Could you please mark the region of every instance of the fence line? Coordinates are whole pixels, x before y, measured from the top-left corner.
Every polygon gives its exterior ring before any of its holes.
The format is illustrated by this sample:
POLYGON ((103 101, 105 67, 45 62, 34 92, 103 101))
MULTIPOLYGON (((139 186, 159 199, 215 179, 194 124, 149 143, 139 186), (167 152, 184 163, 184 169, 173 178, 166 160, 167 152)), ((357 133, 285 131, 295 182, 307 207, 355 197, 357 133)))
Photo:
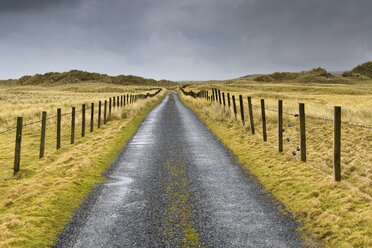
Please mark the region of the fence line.
MULTIPOLYGON (((278 151, 283 152, 283 132, 286 132, 283 128, 283 121, 282 116, 283 114, 299 118, 299 145, 296 150, 301 153, 301 161, 306 162, 306 133, 305 118, 321 120, 329 122, 333 122, 333 175, 335 181, 341 181, 341 123, 353 127, 354 127, 372 130, 372 127, 364 125, 355 124, 343 121, 341 121, 341 107, 337 106, 334 107, 334 119, 331 119, 305 115, 305 104, 301 103, 299 105, 299 113, 295 114, 286 112, 283 111, 283 100, 278 100, 278 109, 267 108, 264 104, 264 99, 261 99, 261 106, 253 105, 251 102, 251 97, 248 97, 248 102, 242 101, 242 95, 239 95, 241 115, 241 120, 244 127, 245 122, 244 117, 243 102, 248 104, 248 111, 250 119, 251 133, 255 134, 253 114, 252 107, 256 108, 261 110, 262 130, 263 140, 267 141, 266 130, 266 121, 265 110, 266 110, 278 113, 278 151)), ((217 98, 220 94, 220 90, 212 88, 212 95, 210 98, 208 90, 203 90, 196 92, 191 91, 187 92, 185 90, 186 85, 179 90, 185 95, 195 98, 203 98, 209 102, 221 105, 221 101, 217 98)), ((237 112, 235 102, 235 95, 227 92, 229 103, 229 110, 230 108, 230 95, 232 96, 234 109, 232 110, 236 120, 237 112)), ((296 151, 291 153, 296 156, 296 151)), ((224 96, 226 92, 222 92, 222 96, 224 96)), ((287 124, 290 128, 293 125, 287 124)), ((290 138, 285 139, 289 142, 290 138)))
MULTIPOLYGON (((40 144, 38 158, 40 159, 44 157, 44 151, 47 143, 50 144, 50 142, 46 140, 46 120, 57 119, 56 129, 52 127, 53 132, 56 131, 56 145, 55 149, 60 149, 61 147, 62 136, 64 131, 62 129, 62 122, 63 116, 71 115, 71 123, 70 144, 74 143, 75 136, 76 120, 75 114, 80 112, 82 113, 81 118, 81 137, 85 136, 86 125, 90 125, 90 132, 93 132, 94 104, 92 101, 91 106, 83 104, 81 110, 77 110, 73 106, 71 112, 62 113, 59 107, 57 111, 57 115, 46 118, 47 112, 43 111, 41 120, 23 124, 23 117, 17 117, 17 126, 0 132, 2 134, 15 130, 16 130, 16 139, 0 146, 0 149, 7 148, 11 145, 16 144, 15 148, 14 163, 14 176, 19 171, 23 162, 21 156, 21 149, 22 145, 34 145, 34 140, 30 143, 22 142, 23 136, 32 136, 40 134, 40 144), (36 124, 41 124, 41 130, 29 132, 22 134, 22 128, 36 124), (91 110, 92 110, 90 114, 90 123, 86 122, 86 118, 87 110, 91 110)), ((133 103, 141 99, 151 98, 159 94, 163 89, 158 88, 156 92, 143 94, 130 94, 131 99, 130 103, 133 103)), ((112 98, 117 100, 114 106, 116 110, 126 106, 125 101, 125 95, 120 95, 112 98), (121 99, 121 105, 119 103, 121 99)), ((101 125, 101 101, 99 101, 99 110, 96 112, 98 121, 97 125, 99 129, 101 125)), ((105 120, 103 124, 110 120, 105 114, 105 120)), ((36 157, 25 161, 36 161, 36 157)), ((127 93, 127 101, 129 101, 128 97, 127 93)))

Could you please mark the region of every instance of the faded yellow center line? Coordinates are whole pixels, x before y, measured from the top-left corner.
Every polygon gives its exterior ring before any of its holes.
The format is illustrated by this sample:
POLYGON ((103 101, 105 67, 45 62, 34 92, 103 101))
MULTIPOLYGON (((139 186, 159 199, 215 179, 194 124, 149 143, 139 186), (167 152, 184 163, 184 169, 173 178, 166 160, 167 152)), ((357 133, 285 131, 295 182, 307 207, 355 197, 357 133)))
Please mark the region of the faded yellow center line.
POLYGON ((166 196, 166 205, 167 209, 164 215, 166 231, 165 231, 164 235, 169 243, 172 244, 178 243, 182 247, 200 247, 201 245, 199 241, 200 239, 194 226, 191 219, 192 212, 195 207, 190 201, 189 182, 186 176, 186 170, 184 164, 180 161, 175 162, 164 162, 164 170, 166 173, 166 186, 165 190, 166 196))

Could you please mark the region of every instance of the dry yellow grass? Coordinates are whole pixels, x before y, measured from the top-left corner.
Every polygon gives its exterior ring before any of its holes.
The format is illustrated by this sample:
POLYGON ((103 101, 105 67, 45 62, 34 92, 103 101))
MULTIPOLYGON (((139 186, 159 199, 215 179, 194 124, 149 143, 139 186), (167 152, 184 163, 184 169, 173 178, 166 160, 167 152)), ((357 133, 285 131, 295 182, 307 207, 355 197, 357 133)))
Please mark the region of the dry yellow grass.
MULTIPOLYGON (((94 114, 94 130, 97 130, 98 116, 98 102, 102 100, 102 108, 101 119, 103 122, 103 108, 104 100, 125 94, 138 94, 157 91, 150 87, 130 86, 122 86, 106 84, 90 83, 80 83, 71 85, 67 84, 50 87, 34 85, 24 86, 5 86, 0 88, 0 180, 11 177, 14 155, 14 149, 16 118, 22 115, 24 124, 23 131, 21 157, 21 167, 37 161, 39 152, 41 121, 41 111, 47 111, 47 118, 46 147, 45 154, 55 153, 56 147, 56 120, 57 108, 61 108, 62 112, 62 146, 70 145, 71 115, 71 110, 72 106, 76 107, 76 120, 75 141, 79 142, 81 138, 82 118, 81 108, 82 104, 86 104, 86 114, 85 131, 86 135, 90 135, 90 104, 92 101, 95 105, 94 114), (10 132, 2 133, 2 131, 12 129, 10 132), (31 125, 27 124, 37 122, 31 125)), ((122 108, 112 107, 111 120, 121 119, 122 115, 127 115, 127 107, 122 108)))
MULTIPOLYGON (((25 137, 22 142, 21 169, 16 177, 12 177, 12 169, 14 146, 0 153, 2 165, 0 171, 5 174, 5 180, 0 180, 0 247, 47 247, 52 244, 56 236, 62 229, 69 219, 75 208, 79 206, 82 200, 96 183, 102 182, 103 178, 101 175, 136 130, 138 126, 149 110, 157 104, 164 97, 165 89, 157 96, 150 99, 138 101, 112 113, 112 120, 98 130, 96 124, 94 132, 90 133, 87 123, 86 137, 80 138, 80 125, 76 131, 76 142, 73 146, 69 144, 70 131, 69 127, 70 115, 64 116, 62 138, 62 148, 56 152, 55 147, 55 120, 47 123, 47 128, 50 127, 47 135, 50 139, 44 158, 38 160, 38 153, 40 134, 40 127, 33 125, 25 127, 25 137)), ((64 94, 62 90, 38 88, 40 95, 28 103, 30 112, 49 109, 54 111, 53 107, 39 105, 37 101, 41 94, 44 98, 57 99, 54 107, 63 107, 63 111, 69 111, 72 104, 81 104, 81 93, 71 92, 64 94), (73 97, 75 93, 77 100, 73 97)), ((83 102, 91 102, 126 93, 138 93, 146 91, 146 88, 135 87, 139 89, 117 88, 119 90, 100 93, 99 89, 107 86, 95 84, 98 88, 95 94, 87 93, 83 102)), ((29 115, 29 121, 38 120, 39 115, 29 115)), ((20 98, 29 91, 24 89, 18 96, 20 98)), ((89 111, 87 111, 87 122, 89 123, 89 111)), ((8 136, 13 139, 14 133, 8 136)))
MULTIPOLYGON (((307 132, 308 162, 304 163, 299 161, 298 155, 293 156, 292 152, 299 146, 298 119, 292 116, 284 116, 285 129, 284 138, 290 137, 290 142, 284 141, 284 154, 277 153, 277 112, 266 111, 267 119, 268 142, 262 142, 261 113, 259 108, 254 108, 256 135, 251 135, 248 120, 246 125, 242 126, 238 107, 238 116, 236 121, 232 110, 215 103, 210 103, 203 99, 195 99, 181 94, 182 100, 195 111, 208 126, 221 140, 237 154, 245 169, 249 170, 257 176, 266 189, 272 192, 303 224, 301 230, 306 233, 310 233, 312 237, 329 247, 372 247, 372 207, 371 203, 372 195, 372 155, 370 154, 372 141, 372 130, 353 127, 342 125, 342 183, 333 182, 332 171, 332 122, 307 118, 307 132), (294 125, 288 128, 288 124, 294 125)), ((210 85, 206 84, 194 85, 185 89, 196 91, 215 87, 235 95, 243 94, 245 101, 245 115, 247 120, 247 95, 252 96, 254 105, 259 106, 260 98, 265 98, 266 107, 277 109, 277 99, 284 99, 284 112, 298 113, 298 102, 306 102, 306 113, 318 117, 332 118, 332 106, 338 103, 353 104, 342 109, 349 109, 348 114, 343 116, 345 120, 357 119, 359 123, 368 124, 368 115, 352 118, 350 114, 362 114, 364 110, 363 104, 359 101, 366 101, 366 105, 371 104, 371 86, 365 85, 359 87, 364 90, 361 98, 347 99, 346 95, 338 95, 332 94, 339 90, 339 85, 329 86, 319 85, 307 86, 301 91, 291 91, 295 88, 302 89, 296 85, 255 83, 249 80, 243 83, 239 80, 228 84, 220 84, 210 85)))

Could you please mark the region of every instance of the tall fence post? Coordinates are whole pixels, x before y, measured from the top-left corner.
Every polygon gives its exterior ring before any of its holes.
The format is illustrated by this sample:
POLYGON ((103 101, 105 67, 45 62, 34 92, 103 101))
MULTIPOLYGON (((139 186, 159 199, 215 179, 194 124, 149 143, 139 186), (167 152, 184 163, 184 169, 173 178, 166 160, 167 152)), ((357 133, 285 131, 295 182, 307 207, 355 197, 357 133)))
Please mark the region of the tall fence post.
POLYGON ((119 96, 117 96, 117 107, 119 107, 119 96))
POLYGON ((221 92, 218 88, 219 101, 220 106, 222 104, 221 97, 221 92))
POLYGON ((341 107, 339 106, 335 106, 334 109, 334 125, 333 146, 333 162, 334 180, 337 181, 341 181, 341 107))
POLYGON ((121 102, 120 100, 120 105, 122 108, 123 104, 123 96, 122 94, 120 98, 121 102))
POLYGON ((57 110, 57 141, 56 148, 57 150, 60 149, 61 145, 61 110, 59 107, 57 110))
POLYGON ((101 122, 101 107, 102 103, 100 100, 99 102, 98 117, 98 128, 100 128, 101 122))
POLYGON ((252 97, 248 97, 248 107, 250 119, 251 133, 254 134, 255 134, 254 120, 253 113, 251 98, 252 97))
POLYGON ((222 96, 223 102, 224 108, 226 104, 225 101, 225 94, 226 93, 222 92, 222 96))
POLYGON ((86 107, 85 109, 86 105, 84 103, 82 106, 82 130, 81 137, 84 137, 85 135, 85 121, 86 113, 85 115, 86 111, 86 107))
POLYGON ((282 119, 283 113, 283 102, 282 100, 278 100, 278 150, 279 152, 283 152, 283 117, 282 119))
POLYGON ((44 158, 45 144, 46 127, 46 117, 47 113, 48 112, 44 111, 42 113, 42 120, 40 141, 40 145, 39 158, 40 160, 43 156, 44 158))
POLYGON ((237 116, 237 112, 235 100, 235 96, 233 95, 232 94, 233 107, 235 118, 236 119, 237 119, 236 114, 237 116))
POLYGON ((72 107, 71 124, 71 142, 69 143, 74 144, 75 130, 75 107, 72 107))
POLYGON ((126 96, 124 94, 123 98, 124 102, 123 101, 123 106, 127 105, 126 104, 126 96))
POLYGON ((306 137, 305 118, 305 107, 304 103, 299 103, 299 114, 300 132, 300 145, 301 157, 301 161, 306 162, 306 137))
POLYGON ((94 126, 94 103, 91 103, 91 112, 90 127, 90 132, 93 132, 94 126))
POLYGON ((231 105, 230 98, 230 93, 227 93, 228 104, 229 110, 231 105))
POLYGON ((265 106, 264 99, 261 99, 261 107, 262 123, 262 127, 263 141, 267 141, 266 123, 265 106))
POLYGON ((22 138, 22 134, 23 118, 18 116, 17 121, 16 137, 15 142, 15 148, 14 167, 14 175, 16 175, 19 170, 20 166, 21 145, 22 138))
POLYGON ((127 106, 129 103, 129 94, 125 95, 127 96, 127 106))
MULTIPOLYGON (((112 99, 112 105, 114 109, 115 107, 115 95, 112 99)), ((110 99, 111 99, 111 98, 110 97, 110 99)))
POLYGON ((104 116, 103 123, 106 124, 107 110, 107 100, 105 100, 104 105, 104 116))
POLYGON ((244 113, 243 100, 242 95, 239 95, 240 106, 241 116, 242 124, 245 125, 244 113))

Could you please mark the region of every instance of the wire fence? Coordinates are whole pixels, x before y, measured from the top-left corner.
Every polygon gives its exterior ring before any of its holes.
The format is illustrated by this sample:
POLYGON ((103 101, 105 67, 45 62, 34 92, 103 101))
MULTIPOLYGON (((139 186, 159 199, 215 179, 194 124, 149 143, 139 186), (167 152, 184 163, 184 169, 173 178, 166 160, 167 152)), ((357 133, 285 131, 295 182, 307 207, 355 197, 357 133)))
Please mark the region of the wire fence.
MULTIPOLYGON (((294 113, 290 111, 285 111, 285 107, 279 108, 279 101, 284 102, 278 99, 278 109, 267 107, 264 103, 264 99, 260 99, 262 105, 252 104, 253 100, 248 96, 248 101, 244 100, 242 94, 237 97, 230 92, 221 92, 217 89, 198 91, 200 92, 186 91, 184 86, 181 90, 184 95, 206 100, 203 104, 207 104, 207 108, 217 108, 222 107, 222 113, 227 113, 225 117, 227 122, 231 121, 240 122, 242 127, 253 134, 262 136, 264 141, 277 148, 279 152, 289 153, 293 159, 307 163, 315 168, 323 175, 332 176, 336 181, 340 181, 341 177, 349 183, 357 187, 362 192, 372 197, 372 154, 370 153, 372 145, 372 126, 351 123, 346 121, 341 121, 341 107, 334 107, 334 115, 340 117, 333 119, 320 117, 298 113, 294 113), (272 114, 264 112, 266 111, 271 112, 272 114)), ((306 109, 304 103, 302 108, 306 109)))
POLYGON ((143 94, 129 94, 117 96, 88 104, 82 104, 80 108, 65 112, 58 110, 56 115, 48 116, 45 111, 46 118, 41 120, 24 123, 21 116, 22 121, 16 126, 0 132, 0 181, 11 179, 17 174, 19 170, 37 161, 48 154, 52 154, 61 147, 73 144, 81 140, 87 135, 97 129, 102 127, 108 122, 114 119, 120 119, 126 106, 140 100, 154 97, 160 93, 162 89, 157 88, 155 92, 143 94), (13 170, 10 169, 12 164, 13 164, 13 170), (112 101, 115 97, 116 101, 112 101))

